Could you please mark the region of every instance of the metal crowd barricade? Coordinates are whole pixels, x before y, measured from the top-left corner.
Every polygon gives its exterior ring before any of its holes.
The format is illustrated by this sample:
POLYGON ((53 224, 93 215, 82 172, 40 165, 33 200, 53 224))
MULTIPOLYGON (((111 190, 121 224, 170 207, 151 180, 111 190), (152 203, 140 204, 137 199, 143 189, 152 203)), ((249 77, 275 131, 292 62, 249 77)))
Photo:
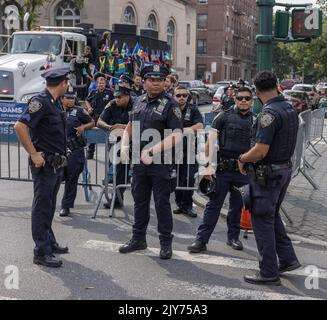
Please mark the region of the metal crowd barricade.
MULTIPOLYGON (((4 122, 0 122, 0 180, 7 180, 21 182, 32 182, 32 177, 30 171, 28 160, 28 155, 19 141, 16 135, 14 127, 15 123, 4 122)), ((96 128, 89 131, 86 134, 88 141, 96 143, 95 159, 87 162, 86 161, 81 183, 80 181, 79 183, 84 189, 86 201, 92 201, 98 204, 99 196, 92 188, 97 187, 101 189, 101 193, 105 189, 105 185, 102 182, 103 177, 107 176, 107 168, 104 161, 105 149, 105 145, 104 143, 106 134, 103 131, 96 128)), ((98 208, 96 206, 94 216, 98 208)))
POLYGON ((19 181, 28 182, 32 181, 28 163, 28 156, 17 138, 14 127, 15 123, 4 122, 0 122, 0 179, 3 180, 19 181))
MULTIPOLYGON (((318 143, 323 140, 326 144, 327 143, 326 139, 325 139, 323 134, 324 128, 324 121, 325 111, 322 109, 317 109, 312 112, 312 117, 311 134, 311 138, 310 140, 314 147, 317 143, 318 143)), ((317 150, 316 152, 321 156, 319 152, 317 150)))

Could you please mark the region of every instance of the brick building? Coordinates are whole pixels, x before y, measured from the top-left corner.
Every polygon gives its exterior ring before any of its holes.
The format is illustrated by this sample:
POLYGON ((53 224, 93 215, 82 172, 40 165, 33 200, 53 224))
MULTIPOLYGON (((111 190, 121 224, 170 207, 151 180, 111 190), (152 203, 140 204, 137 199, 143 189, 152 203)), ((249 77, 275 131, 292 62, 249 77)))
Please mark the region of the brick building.
POLYGON ((205 79, 214 82, 222 80, 234 80, 240 78, 248 80, 252 79, 256 71, 256 43, 255 39, 258 28, 258 8, 256 4, 256 0, 192 0, 192 5, 196 8, 197 14, 197 25, 196 78, 201 79, 205 79))

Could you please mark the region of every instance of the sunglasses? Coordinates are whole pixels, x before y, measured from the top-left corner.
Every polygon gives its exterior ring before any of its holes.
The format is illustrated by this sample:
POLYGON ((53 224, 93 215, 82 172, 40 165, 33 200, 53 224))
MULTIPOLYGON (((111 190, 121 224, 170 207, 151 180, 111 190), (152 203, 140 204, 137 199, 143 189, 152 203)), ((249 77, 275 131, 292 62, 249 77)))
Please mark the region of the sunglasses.
POLYGON ((236 99, 236 100, 240 101, 244 101, 242 100, 244 99, 248 102, 252 100, 252 97, 250 96, 244 96, 246 97, 241 96, 237 96, 236 99))
POLYGON ((187 98, 188 96, 188 94, 177 94, 175 96, 178 98, 182 98, 180 97, 187 98))

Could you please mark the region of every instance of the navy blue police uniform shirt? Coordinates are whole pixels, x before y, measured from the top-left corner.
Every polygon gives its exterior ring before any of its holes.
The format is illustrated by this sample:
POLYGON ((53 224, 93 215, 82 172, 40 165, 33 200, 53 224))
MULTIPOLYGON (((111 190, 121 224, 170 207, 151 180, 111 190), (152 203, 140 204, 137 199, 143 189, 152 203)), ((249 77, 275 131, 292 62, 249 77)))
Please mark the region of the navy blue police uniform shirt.
POLYGON ((26 110, 18 121, 28 126, 30 130, 31 138, 33 144, 38 152, 44 152, 47 154, 51 154, 58 153, 62 155, 66 154, 66 120, 64 111, 59 101, 55 101, 47 89, 46 89, 31 99, 26 110))
POLYGON ((93 121, 92 117, 83 108, 78 106, 74 106, 66 111, 67 123, 67 137, 70 138, 76 137, 76 132, 75 128, 79 127, 82 125, 90 123, 93 121))
POLYGON ((203 125, 203 118, 200 112, 196 106, 191 106, 191 105, 187 103, 185 107, 182 111, 182 115, 183 125, 184 128, 190 127, 198 123, 202 123, 203 125))
POLYGON ((164 91, 157 98, 151 99, 146 95, 140 96, 134 104, 134 108, 131 114, 130 121, 134 122, 139 120, 141 134, 148 129, 157 129, 161 135, 161 139, 164 139, 164 129, 171 129, 173 130, 178 129, 182 130, 183 126, 181 109, 175 100, 167 95, 164 91))
MULTIPOLYGON (((66 111, 67 125, 67 135, 68 139, 74 138, 78 138, 76 134, 77 132, 75 128, 79 127, 82 125, 90 123, 93 121, 92 117, 83 108, 78 106, 74 106, 66 111)), ((82 146, 81 148, 74 150, 73 153, 79 160, 80 158, 80 162, 84 162, 85 157, 84 154, 84 149, 82 146)))
MULTIPOLYGON (((270 109, 265 109, 265 106, 262 111, 259 115, 257 119, 256 125, 255 140, 256 143, 265 144, 271 146, 277 131, 281 128, 281 120, 279 114, 270 109)), ((268 105, 274 103, 286 102, 285 97, 279 96, 270 100, 265 104, 268 105)))
POLYGON ((94 110, 94 117, 98 117, 103 111, 105 107, 110 101, 114 99, 113 93, 110 89, 106 88, 103 92, 101 92, 97 89, 93 90, 89 95, 86 100, 91 104, 91 106, 94 110))
MULTIPOLYGON (((251 120, 251 126, 249 129, 248 135, 249 145, 251 145, 251 140, 253 128, 253 124, 255 120, 255 117, 253 113, 249 111, 248 113, 242 114, 236 106, 226 110, 221 111, 214 119, 211 128, 215 130, 219 135, 219 142, 221 142, 221 138, 223 141, 225 137, 222 136, 223 131, 224 131, 230 114, 235 114, 239 115, 242 119, 246 119, 251 120)), ((230 158, 238 158, 240 152, 225 150, 219 150, 218 153, 220 156, 230 158)), ((237 134, 236 136, 240 138, 240 144, 248 144, 247 137, 244 136, 240 137, 237 134)), ((235 133, 228 132, 224 132, 224 134, 235 134, 235 133)))
POLYGON ((100 119, 101 119, 109 125, 113 125, 118 123, 121 124, 128 124, 131 112, 132 112, 133 106, 132 98, 130 98, 128 105, 126 108, 118 107, 115 100, 113 100, 107 105, 102 113, 101 112, 100 119))

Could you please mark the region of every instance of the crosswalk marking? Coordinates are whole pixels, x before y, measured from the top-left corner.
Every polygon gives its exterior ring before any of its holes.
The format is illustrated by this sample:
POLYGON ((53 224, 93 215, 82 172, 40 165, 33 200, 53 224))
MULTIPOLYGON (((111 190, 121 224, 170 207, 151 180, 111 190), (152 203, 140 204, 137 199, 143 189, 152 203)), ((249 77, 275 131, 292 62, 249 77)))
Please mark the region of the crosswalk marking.
MULTIPOLYGON (((243 269, 258 270, 258 262, 254 260, 243 259, 218 256, 214 256, 206 254, 190 254, 185 251, 173 250, 173 259, 177 260, 181 260, 189 262, 202 263, 235 268, 239 269, 243 269)), ((111 252, 117 252, 121 244, 110 242, 101 241, 93 240, 89 240, 82 245, 83 248, 106 251, 111 252)), ((134 252, 133 254, 140 255, 144 255, 152 257, 154 256, 158 256, 159 252, 159 248, 149 248, 148 246, 147 250, 134 252)), ((305 271, 305 267, 288 273, 290 274, 300 276, 308 277, 310 275, 305 271)), ((327 279, 327 270, 319 269, 319 279, 327 279)))

